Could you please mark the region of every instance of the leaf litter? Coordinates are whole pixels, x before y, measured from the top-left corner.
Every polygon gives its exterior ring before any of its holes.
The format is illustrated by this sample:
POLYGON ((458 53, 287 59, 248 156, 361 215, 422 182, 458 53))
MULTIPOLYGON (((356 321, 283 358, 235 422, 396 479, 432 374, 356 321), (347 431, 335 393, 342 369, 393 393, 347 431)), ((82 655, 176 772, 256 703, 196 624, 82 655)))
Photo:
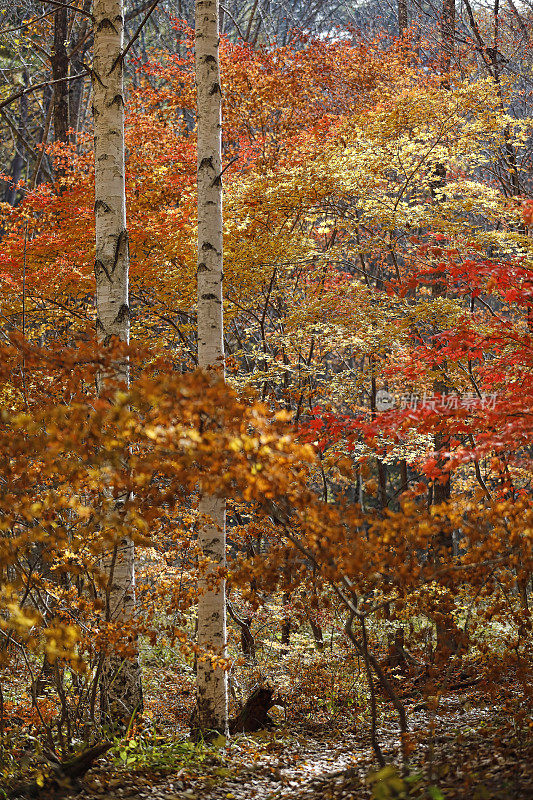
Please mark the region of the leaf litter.
POLYGON ((334 728, 308 721, 275 729, 219 741, 219 747, 211 748, 200 765, 191 765, 164 775, 156 771, 117 773, 108 762, 93 770, 76 796, 82 800, 110 800, 114 798, 137 800, 287 800, 384 800, 388 798, 427 798, 431 800, 533 800, 533 743, 526 715, 522 729, 504 718, 501 709, 480 705, 475 696, 456 693, 444 697, 436 710, 411 710, 410 721, 412 740, 408 772, 401 767, 399 728, 393 718, 386 718, 380 729, 380 743, 388 766, 379 771, 371 747, 369 727, 365 724, 334 728))

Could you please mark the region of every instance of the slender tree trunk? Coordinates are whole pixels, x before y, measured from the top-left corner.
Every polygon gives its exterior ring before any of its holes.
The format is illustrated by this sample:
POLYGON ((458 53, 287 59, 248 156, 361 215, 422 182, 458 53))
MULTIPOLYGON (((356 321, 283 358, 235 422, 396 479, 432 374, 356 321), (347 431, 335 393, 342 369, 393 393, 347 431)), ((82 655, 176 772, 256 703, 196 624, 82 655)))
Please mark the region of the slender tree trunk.
MULTIPOLYGON (((95 271, 96 280, 97 334, 100 342, 107 346, 114 339, 129 342, 128 259, 128 245, 126 225, 124 134, 123 65, 122 55, 123 39, 123 10, 121 0, 94 0, 94 68, 93 84, 95 155, 95 214, 96 236, 95 271)), ((133 714, 142 710, 141 678, 135 642, 122 642, 135 655, 124 657, 118 651, 107 658, 102 673, 102 710, 105 716, 117 721, 129 720, 133 714)), ((104 560, 107 573, 106 616, 109 621, 126 625, 133 620, 135 613, 134 543, 126 536, 116 543, 111 554, 104 560)), ((127 383, 129 376, 127 362, 117 364, 112 377, 127 383)), ((102 374, 100 384, 108 377, 102 374)))
POLYGON ((398 28, 400 37, 404 34, 408 27, 408 5, 407 0, 398 0, 397 10, 398 12, 398 28))
MULTIPOLYGON (((80 129, 80 121, 85 84, 85 76, 78 79, 70 81, 68 88, 68 125, 72 132, 69 138, 71 143, 76 143, 76 136, 80 129)), ((70 64, 70 75, 83 74, 85 56, 92 43, 89 38, 86 41, 86 35, 88 31, 88 19, 84 18, 79 24, 75 35, 70 41, 71 53, 69 58, 70 64)), ((91 11, 91 0, 84 0, 82 8, 86 11, 91 11)))
MULTIPOLYGON (((68 95, 69 128, 74 132, 69 135, 69 141, 72 143, 76 141, 76 135, 79 129, 79 122, 81 106, 85 83, 85 78, 80 78, 71 82, 69 86, 68 95)), ((71 74, 80 74, 83 69, 84 54, 84 48, 73 55, 71 62, 71 74)))
POLYGON ((68 31, 67 7, 59 7, 54 14, 54 41, 51 61, 52 67, 52 78, 54 82, 53 108, 54 140, 58 142, 68 142, 67 134, 69 117, 68 110, 68 85, 67 81, 69 66, 69 58, 67 53, 66 42, 68 31))
POLYGON ((95 24, 93 98, 95 150, 95 199, 96 255, 95 265, 97 314, 97 331, 100 340, 107 345, 113 337, 129 342, 128 255, 125 198, 124 115, 122 52, 122 9, 120 0, 95 0, 94 5, 95 24))
POLYGON ((445 76, 444 80, 449 88, 449 76, 452 60, 455 50, 455 27, 456 17, 455 0, 443 0, 441 26, 441 38, 443 53, 443 71, 445 76))
MULTIPOLYGON (((387 507, 388 503, 387 492, 387 472, 386 465, 379 458, 376 459, 378 479, 378 507, 381 515, 387 507)), ((371 415, 373 419, 377 411, 377 384, 374 369, 375 365, 373 356, 370 357, 371 379, 371 388, 370 399, 371 415)))
MULTIPOLYGON (((43 130, 43 140, 47 138, 50 121, 53 120, 53 134, 55 142, 66 143, 68 139, 67 133, 68 127, 68 88, 67 81, 69 65, 66 43, 68 32, 68 8, 61 7, 56 9, 54 16, 54 30, 53 47, 51 57, 51 67, 53 86, 50 111, 51 119, 48 115, 43 130)), ((48 687, 61 678, 60 673, 55 664, 45 653, 41 672, 36 682, 36 691, 37 697, 43 695, 48 687)), ((66 168, 65 158, 61 157, 56 166, 56 176, 58 180, 60 192, 64 191, 65 186, 61 179, 64 177, 66 168)), ((54 579, 43 561, 43 569, 40 574, 49 581, 54 579)), ((31 185, 36 183, 40 169, 39 160, 32 178, 31 185)), ((51 598, 48 605, 53 609, 55 604, 51 598)), ((40 544, 42 551, 45 545, 40 544)), ((43 147, 47 144, 43 141, 43 147)))
MULTIPOLYGON (((24 152, 22 143, 16 139, 14 140, 15 152, 11 167, 10 181, 5 186, 3 201, 13 206, 17 204, 17 185, 22 175, 24 164, 24 152)), ((21 94, 19 101, 19 123, 17 129, 21 138, 23 138, 28 122, 28 94, 21 94)), ((25 87, 29 82, 29 76, 28 71, 24 68, 22 77, 25 87)))
MULTIPOLYGON (((285 615, 282 620, 281 627, 281 642, 280 655, 286 655, 289 651, 290 639, 292 627, 290 615, 285 615)), ((282 599, 285 607, 289 604, 291 598, 289 593, 285 592, 282 599)))
MULTIPOLYGON (((218 0, 196 0, 195 35, 195 69, 197 92, 198 182, 198 363, 200 368, 211 370, 216 377, 224 375, 223 315, 222 296, 223 262, 222 219, 221 150, 222 117, 219 59, 219 13, 218 0)), ((197 660, 197 705, 193 728, 205 735, 212 731, 228 732, 227 673, 209 658, 197 660)), ((198 644, 201 650, 225 657, 226 653, 226 614, 225 581, 220 579, 214 588, 207 588, 207 575, 200 579, 198 613, 198 644)), ((204 519, 199 532, 199 541, 204 557, 210 565, 207 571, 215 571, 225 564, 225 500, 204 494, 200 500, 200 511, 204 519)))
MULTIPOLYGON (((460 647, 461 633, 453 618, 455 606, 452 594, 439 597, 433 615, 436 627, 436 652, 440 658, 444 658, 456 653, 460 647)), ((455 0, 444 0, 441 34, 444 57, 444 68, 445 74, 442 84, 444 88, 449 89, 451 62, 455 49, 455 0)), ((443 476, 443 481, 434 481, 431 493, 428 497, 430 510, 432 505, 440 505, 449 501, 451 497, 451 473, 449 469, 443 476)), ((437 163, 431 191, 433 204, 441 203, 447 180, 447 169, 443 164, 437 163)), ((444 559, 449 560, 453 558, 453 534, 443 530, 437 537, 435 544, 437 552, 432 555, 436 564, 444 557, 438 552, 443 548, 447 553, 444 559)), ((450 446, 450 438, 439 432, 434 435, 434 445, 438 458, 439 465, 443 466, 446 460, 445 454, 450 446)), ((434 278, 432 292, 433 298, 446 297, 446 277, 437 273, 434 278)), ((450 388, 446 379, 434 380, 433 389, 435 394, 446 395, 450 388)), ((446 370, 445 362, 441 367, 444 374, 446 370)))

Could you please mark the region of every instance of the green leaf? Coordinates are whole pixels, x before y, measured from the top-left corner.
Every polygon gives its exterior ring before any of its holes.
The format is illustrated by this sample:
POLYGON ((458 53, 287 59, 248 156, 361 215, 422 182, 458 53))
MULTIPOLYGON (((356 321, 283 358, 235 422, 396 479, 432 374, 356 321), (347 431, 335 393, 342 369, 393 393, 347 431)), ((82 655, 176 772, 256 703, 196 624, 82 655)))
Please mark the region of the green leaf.
POLYGON ((367 779, 368 783, 373 784, 372 789, 372 796, 373 800, 388 800, 388 798, 397 798, 405 795, 405 784, 403 780, 399 775, 397 770, 393 765, 388 765, 375 773, 371 773, 367 779))
POLYGON ((379 781, 386 781, 392 777, 394 777, 397 775, 397 771, 395 767, 389 765, 384 767, 377 772, 374 773, 370 773, 366 781, 371 784, 375 783, 379 781))

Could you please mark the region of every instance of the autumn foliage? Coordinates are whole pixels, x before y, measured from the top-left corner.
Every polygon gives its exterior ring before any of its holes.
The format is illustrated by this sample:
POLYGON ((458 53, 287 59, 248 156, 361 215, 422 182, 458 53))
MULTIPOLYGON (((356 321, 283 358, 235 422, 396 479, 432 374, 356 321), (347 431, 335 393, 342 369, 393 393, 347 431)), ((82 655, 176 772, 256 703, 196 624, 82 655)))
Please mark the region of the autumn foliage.
MULTIPOLYGON (((50 737, 70 723, 81 734, 97 717, 98 664, 111 644, 126 655, 136 636, 179 642, 187 659, 195 654, 190 618, 198 570, 196 499, 200 490, 228 498, 232 545, 227 572, 231 590, 253 617, 269 598, 281 594, 292 618, 310 619, 304 598, 312 597, 311 619, 324 620, 335 603, 354 620, 352 643, 366 653, 362 628, 376 619, 391 629, 416 619, 413 643, 433 687, 468 656, 479 674, 490 676, 496 659, 485 629, 498 624, 501 663, 512 668, 525 695, 530 678, 531 628, 528 589, 532 573, 533 297, 532 200, 511 195, 501 154, 510 140, 519 152, 531 134, 531 119, 511 119, 504 108, 521 88, 477 77, 465 53, 463 72, 444 87, 438 70, 422 66, 418 54, 395 42, 328 42, 299 39, 289 47, 253 49, 247 45, 223 43, 225 130, 225 289, 227 384, 217 383, 195 370, 195 171, 194 94, 190 40, 183 57, 154 53, 152 62, 141 67, 128 100, 128 220, 131 264, 132 348, 103 353, 93 342, 93 167, 88 136, 70 148, 62 184, 41 183, 16 208, 1 206, 4 234, 0 264, 4 340, 0 352, 2 482, 0 486, 1 666, 4 683, 14 664, 23 665, 35 687, 43 651, 57 673, 76 675, 49 715, 35 689, 31 699, 50 737), (124 532, 141 547, 136 629, 119 628, 107 617, 102 557, 124 532), (111 385, 97 397, 94 376, 114 359, 128 357, 133 371, 131 388, 111 385), (416 638, 425 625, 433 637, 425 653, 416 638)), ((385 696, 382 644, 377 633, 370 649, 378 682, 385 696)), ((191 32, 177 25, 186 42, 191 32)))

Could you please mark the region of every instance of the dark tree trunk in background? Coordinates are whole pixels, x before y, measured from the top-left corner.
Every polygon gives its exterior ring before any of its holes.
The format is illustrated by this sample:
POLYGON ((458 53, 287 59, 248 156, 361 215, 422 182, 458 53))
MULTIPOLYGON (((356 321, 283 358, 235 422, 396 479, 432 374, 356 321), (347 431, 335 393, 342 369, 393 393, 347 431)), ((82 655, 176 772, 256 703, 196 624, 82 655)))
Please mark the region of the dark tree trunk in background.
MULTIPOLYGON (((455 23, 456 17, 455 0, 443 0, 441 26, 441 38, 443 53, 443 71, 445 75, 449 75, 451 64, 455 49, 455 23)), ((449 86, 449 77, 447 80, 449 86)))
MULTIPOLYGON (((282 620, 281 629, 281 643, 282 647, 280 651, 282 655, 288 653, 288 647, 290 644, 291 622, 290 615, 286 615, 282 620)), ((284 593, 283 598, 283 603, 285 607, 290 601, 290 593, 284 593)))
MULTIPOLYGON (((11 165, 10 176, 10 180, 7 184, 4 191, 4 201, 13 207, 17 201, 17 192, 16 187, 22 175, 24 164, 24 155, 22 143, 19 141, 15 141, 15 154, 11 165)), ((20 96, 19 105, 19 120, 18 131, 21 137, 23 137, 28 121, 28 95, 24 94, 20 96)), ((27 85, 29 81, 28 70, 23 70, 23 83, 27 85)))
MULTIPOLYGON (((78 127, 78 122, 80 114, 81 104, 85 83, 84 79, 82 78, 70 82, 68 92, 68 128, 77 133, 78 127)), ((83 70, 83 52, 78 51, 73 56, 71 60, 71 74, 80 74, 83 70)), ((75 132, 69 135, 69 141, 74 142, 75 138, 75 132)))
MULTIPOLYGON (((84 71, 84 62, 86 54, 92 44, 92 37, 87 38, 87 34, 90 33, 87 17, 81 23, 76 33, 75 37, 70 40, 71 53, 69 58, 70 64, 70 75, 81 75, 84 71)), ((81 108, 85 85, 85 76, 76 80, 70 81, 68 85, 68 128, 75 132, 71 133, 69 138, 71 143, 75 142, 75 134, 79 128, 81 108)), ((85 11, 90 12, 92 5, 91 0, 84 0, 83 7, 85 11)))
MULTIPOLYGON (((386 465, 378 458, 376 458, 378 479, 378 507, 381 513, 388 506, 387 490, 387 472, 386 465)), ((373 420, 377 412, 377 384, 374 372, 374 360, 372 356, 370 357, 371 379, 370 408, 373 420)))
POLYGON ((68 87, 66 79, 68 77, 69 61, 66 44, 68 29, 67 9, 62 7, 57 9, 54 15, 54 43, 51 61, 52 67, 52 78, 54 82, 54 109, 53 113, 54 137, 55 142, 68 142, 67 134, 69 122, 68 95, 68 87))
POLYGON ((399 35, 402 36, 408 28, 408 13, 407 0, 398 0, 398 25, 399 35))

